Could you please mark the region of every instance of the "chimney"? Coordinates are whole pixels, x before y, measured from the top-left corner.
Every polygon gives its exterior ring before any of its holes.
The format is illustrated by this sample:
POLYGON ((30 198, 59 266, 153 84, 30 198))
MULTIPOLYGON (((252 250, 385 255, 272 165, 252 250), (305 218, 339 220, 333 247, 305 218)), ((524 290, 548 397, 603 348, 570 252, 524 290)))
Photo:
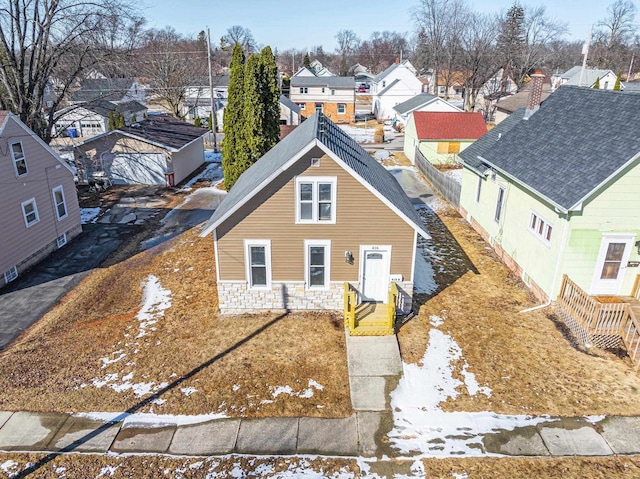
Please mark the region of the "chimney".
POLYGON ((400 59, 398 58, 396 58, 395 61, 395 63, 400 63, 400 59))
POLYGON ((524 119, 529 119, 540 107, 543 83, 545 77, 546 76, 539 71, 536 71, 531 77, 531 84, 524 119))

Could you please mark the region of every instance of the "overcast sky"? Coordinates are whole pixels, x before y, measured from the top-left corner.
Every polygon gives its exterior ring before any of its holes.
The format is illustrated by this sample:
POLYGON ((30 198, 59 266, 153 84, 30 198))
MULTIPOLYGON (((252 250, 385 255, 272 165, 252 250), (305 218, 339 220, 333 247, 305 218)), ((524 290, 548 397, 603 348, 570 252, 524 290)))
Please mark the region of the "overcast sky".
MULTIPOLYGON (((411 17, 411 8, 418 3, 414 0, 324 0, 318 1, 304 0, 300 2, 289 0, 180 0, 146 0, 143 12, 148 21, 148 27, 161 28, 171 26, 181 33, 194 35, 209 26, 211 30, 212 41, 217 43, 227 28, 233 25, 240 25, 250 29, 258 43, 282 50, 293 47, 303 49, 321 45, 329 52, 336 47, 335 34, 341 29, 351 29, 363 39, 367 39, 372 32, 387 30, 411 33, 414 27, 411 17)), ((549 15, 568 24, 568 39, 586 39, 590 25, 603 18, 610 2, 606 0, 539 0, 525 3, 533 6, 544 5, 549 15)), ((513 4, 513 0, 500 0, 484 1, 467 1, 475 10, 487 12, 503 12, 513 4)))

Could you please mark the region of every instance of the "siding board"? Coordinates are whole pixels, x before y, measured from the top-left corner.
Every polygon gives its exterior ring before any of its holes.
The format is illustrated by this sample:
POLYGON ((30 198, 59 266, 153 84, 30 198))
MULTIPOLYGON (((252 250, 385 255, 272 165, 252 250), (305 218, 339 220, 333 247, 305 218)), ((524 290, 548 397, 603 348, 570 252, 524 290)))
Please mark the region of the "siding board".
POLYGON ((410 280, 414 246, 414 230, 333 160, 317 147, 279 177, 220 226, 217 230, 219 262, 221 280, 245 280, 244 239, 271 239, 272 281, 304 281, 304 239, 331 239, 331 281, 359 281, 359 245, 365 244, 392 245, 391 274, 402 274, 405 280, 410 280), (295 179, 298 176, 337 176, 337 199, 336 224, 295 224, 295 179), (353 266, 345 262, 345 251, 351 251, 355 259, 353 266), (321 157, 319 167, 310 167, 310 158, 321 157))

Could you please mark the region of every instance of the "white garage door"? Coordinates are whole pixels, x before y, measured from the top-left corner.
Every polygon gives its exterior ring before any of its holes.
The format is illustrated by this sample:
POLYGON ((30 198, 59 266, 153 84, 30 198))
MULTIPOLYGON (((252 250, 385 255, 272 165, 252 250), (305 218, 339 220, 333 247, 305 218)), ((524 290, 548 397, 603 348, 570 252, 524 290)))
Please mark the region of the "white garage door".
POLYGON ((114 156, 113 161, 109 169, 105 168, 109 177, 114 184, 140 184, 161 185, 165 185, 165 174, 167 170, 165 156, 160 153, 119 153, 114 156))

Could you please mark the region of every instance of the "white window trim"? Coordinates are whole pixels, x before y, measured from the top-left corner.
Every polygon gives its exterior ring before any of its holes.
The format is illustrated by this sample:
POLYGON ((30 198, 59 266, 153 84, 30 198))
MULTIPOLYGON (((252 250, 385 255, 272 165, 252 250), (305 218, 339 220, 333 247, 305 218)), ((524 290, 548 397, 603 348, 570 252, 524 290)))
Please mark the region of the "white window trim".
POLYGON ((337 177, 297 176, 295 183, 295 198, 296 224, 336 224, 337 208, 337 177), (318 220, 318 183, 332 183, 332 196, 331 200, 332 204, 332 216, 331 220, 318 220), (300 183, 313 183, 312 208, 312 220, 302 220, 300 217, 300 183))
POLYGON ((62 185, 60 185, 52 189, 52 194, 55 211, 58 221, 60 221, 64 219, 68 216, 68 210, 66 202, 66 198, 64 194, 64 190, 62 185), (63 216, 59 216, 58 207, 55 196, 56 191, 60 191, 62 195, 62 202, 64 205, 65 213, 63 216))
POLYGON ((347 106, 346 108, 346 103, 338 103, 337 109, 337 113, 340 114, 346 114, 347 106), (344 111, 340 111, 341 109, 341 107, 343 107, 342 110, 344 111))
POLYGON ((40 221, 39 215, 35 198, 29 198, 31 199, 25 201, 21 203, 22 212, 26 227, 28 228, 35 225, 36 224, 40 221), (34 207, 34 212, 36 217, 35 221, 29 223, 27 219, 27 214, 24 207, 32 202, 34 207))
POLYGON ((304 240, 305 254, 305 290, 325 290, 329 289, 331 281, 331 240, 304 240), (325 248, 325 284, 322 286, 310 286, 310 246, 321 246, 325 248))
POLYGON ((554 225, 549 222, 545 217, 539 214, 535 211, 531 209, 528 221, 528 231, 532 234, 537 238, 544 244, 548 247, 552 241, 547 239, 548 233, 549 228, 551 228, 551 235, 553 238, 554 225), (538 230, 539 222, 544 222, 544 227, 541 235, 538 230), (535 226, 532 228, 532 221, 534 215, 536 218, 535 226))
POLYGON ((67 240, 66 233, 61 234, 63 235, 58 236, 57 240, 56 238, 57 247, 60 248, 66 245, 67 244, 67 240))
POLYGON ((494 212, 494 221, 499 224, 501 222, 504 212, 504 208, 505 192, 506 190, 504 186, 500 185, 498 187, 498 194, 496 198, 496 202, 494 212), (498 212, 498 205, 501 206, 498 212))
POLYGON ((9 149, 11 156, 15 174, 17 178, 23 177, 28 174, 28 166, 26 161, 26 157, 23 145, 21 141, 17 141, 9 144, 9 149), (22 152, 23 156, 21 160, 24 161, 25 168, 27 171, 23 174, 18 174, 17 163, 18 159, 15 158, 12 146, 15 144, 19 144, 22 152))
POLYGON ((5 283, 8 283, 13 281, 17 279, 18 277, 18 273, 17 268, 18 267, 14 266, 13 267, 8 270, 8 271, 4 273, 4 277, 5 283))
POLYGON ((478 176, 478 181, 476 189, 475 201, 476 203, 480 203, 482 187, 482 183, 484 180, 485 179, 481 176, 478 176))
POLYGON ((263 239, 244 239, 245 263, 246 282, 249 289, 254 290, 270 290, 272 282, 271 269, 271 241, 263 239), (257 246, 265 247, 266 278, 266 286, 252 286, 251 266, 250 247, 257 246))

